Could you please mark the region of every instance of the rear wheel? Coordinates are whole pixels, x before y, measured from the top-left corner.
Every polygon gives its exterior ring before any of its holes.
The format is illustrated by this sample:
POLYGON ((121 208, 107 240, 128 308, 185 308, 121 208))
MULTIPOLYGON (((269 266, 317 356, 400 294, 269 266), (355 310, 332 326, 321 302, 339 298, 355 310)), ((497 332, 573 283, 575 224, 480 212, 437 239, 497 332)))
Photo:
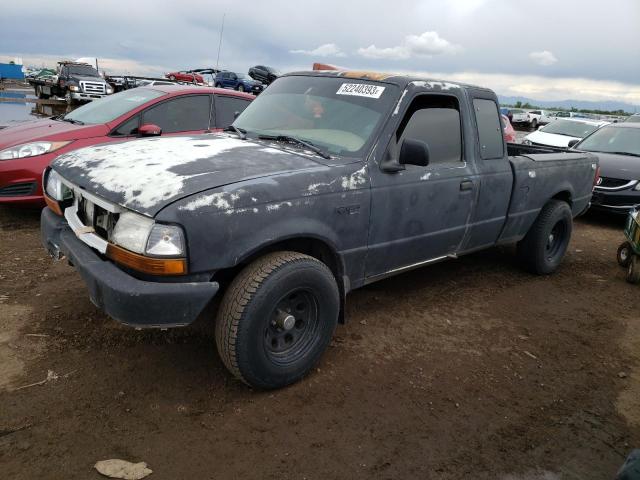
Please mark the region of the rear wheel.
POLYGON ((238 89, 238 91, 243 92, 245 91, 245 89, 243 85, 241 84, 239 84, 238 89))
POLYGON ((627 268, 630 262, 633 255, 633 251, 632 250, 631 245, 628 241, 624 241, 618 248, 617 253, 617 261, 620 266, 627 268))
POLYGON ((219 355, 230 372, 250 386, 263 389, 280 388, 295 382, 305 375, 316 365, 329 343, 337 323, 340 301, 336 281, 328 267, 313 257, 294 252, 275 252, 262 257, 245 268, 232 282, 221 303, 216 324, 216 339, 219 355))
POLYGON ((626 278, 627 282, 634 284, 640 283, 640 261, 637 255, 632 254, 628 267, 626 278))
POLYGON ((526 269, 535 274, 551 274, 557 269, 565 254, 571 237, 572 227, 572 213, 569 205, 565 202, 557 200, 552 200, 545 205, 527 234, 518 244, 518 256, 526 269))

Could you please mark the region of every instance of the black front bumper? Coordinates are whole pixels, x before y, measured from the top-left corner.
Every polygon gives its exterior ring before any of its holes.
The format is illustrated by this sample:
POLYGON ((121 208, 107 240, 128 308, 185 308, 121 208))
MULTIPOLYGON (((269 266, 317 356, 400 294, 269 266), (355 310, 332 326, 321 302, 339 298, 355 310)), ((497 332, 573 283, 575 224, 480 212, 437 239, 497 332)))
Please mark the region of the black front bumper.
POLYGON ((123 271, 111 262, 102 258, 93 249, 77 238, 64 219, 53 213, 49 208, 44 208, 41 215, 41 233, 44 246, 55 258, 65 255, 80 274, 88 288, 91 301, 113 318, 129 326, 145 328, 153 327, 164 328, 188 325, 194 321, 219 290, 219 284, 215 282, 160 283, 140 280, 123 271))
POLYGON ((640 206, 640 191, 636 191, 630 189, 614 191, 609 191, 599 190, 596 188, 593 193, 591 201, 591 207, 595 209, 608 211, 608 212, 625 215, 630 211, 640 206))

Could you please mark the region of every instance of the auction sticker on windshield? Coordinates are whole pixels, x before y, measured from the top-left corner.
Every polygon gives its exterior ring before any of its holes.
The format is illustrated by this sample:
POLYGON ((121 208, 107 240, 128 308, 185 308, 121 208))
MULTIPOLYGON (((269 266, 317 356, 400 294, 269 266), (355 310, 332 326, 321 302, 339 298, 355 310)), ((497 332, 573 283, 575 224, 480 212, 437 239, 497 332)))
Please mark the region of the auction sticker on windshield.
POLYGON ((345 95, 358 96, 378 99, 386 88, 380 86, 371 84, 349 83, 343 83, 335 94, 341 95, 345 95))

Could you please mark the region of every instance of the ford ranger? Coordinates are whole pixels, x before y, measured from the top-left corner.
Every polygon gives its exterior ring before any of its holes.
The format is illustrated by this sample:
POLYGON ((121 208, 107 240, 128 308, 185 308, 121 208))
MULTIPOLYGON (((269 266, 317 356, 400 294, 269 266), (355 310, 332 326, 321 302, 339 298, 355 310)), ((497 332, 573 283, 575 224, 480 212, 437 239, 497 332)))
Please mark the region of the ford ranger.
POLYGON ((497 245, 517 243, 517 254, 524 267, 536 274, 550 274, 558 268, 570 241, 573 218, 588 207, 598 169, 596 158, 587 153, 504 143, 496 95, 488 89, 420 78, 360 72, 321 71, 293 73, 279 78, 237 118, 228 133, 151 138, 88 147, 60 155, 43 176, 48 207, 41 214, 43 244, 55 258, 66 257, 86 282, 91 300, 113 318, 135 327, 172 327, 190 325, 208 305, 217 306, 215 336, 221 360, 236 377, 255 388, 278 388, 299 380, 314 367, 327 347, 338 322, 344 322, 345 297, 351 290, 402 272, 497 245))

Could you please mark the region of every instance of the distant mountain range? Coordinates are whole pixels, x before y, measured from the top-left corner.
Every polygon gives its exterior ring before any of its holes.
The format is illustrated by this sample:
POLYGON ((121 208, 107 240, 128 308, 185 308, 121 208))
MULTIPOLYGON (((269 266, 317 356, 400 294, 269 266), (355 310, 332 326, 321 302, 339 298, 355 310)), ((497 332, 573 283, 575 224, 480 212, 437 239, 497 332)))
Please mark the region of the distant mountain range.
POLYGON ((543 108, 547 108, 551 109, 556 108, 569 109, 574 108, 581 109, 598 110, 615 111, 620 109, 630 113, 640 112, 640 105, 635 105, 623 102, 615 101, 590 101, 572 100, 550 101, 537 100, 529 98, 523 97, 504 96, 498 95, 501 104, 508 104, 512 105, 518 102, 527 103, 543 108))

